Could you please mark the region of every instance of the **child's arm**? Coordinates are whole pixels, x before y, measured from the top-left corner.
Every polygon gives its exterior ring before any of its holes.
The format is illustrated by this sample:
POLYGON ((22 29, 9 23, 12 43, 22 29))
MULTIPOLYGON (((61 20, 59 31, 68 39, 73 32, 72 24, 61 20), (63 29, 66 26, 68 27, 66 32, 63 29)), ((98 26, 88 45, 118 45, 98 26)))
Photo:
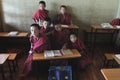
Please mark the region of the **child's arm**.
POLYGON ((67 49, 67 43, 65 43, 62 47, 62 49, 67 49))

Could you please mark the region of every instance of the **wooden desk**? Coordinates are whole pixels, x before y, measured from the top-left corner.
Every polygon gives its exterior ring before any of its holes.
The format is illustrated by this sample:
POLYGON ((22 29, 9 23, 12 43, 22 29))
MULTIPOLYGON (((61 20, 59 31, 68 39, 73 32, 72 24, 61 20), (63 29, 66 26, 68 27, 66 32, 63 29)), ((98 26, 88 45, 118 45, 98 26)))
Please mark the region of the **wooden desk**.
POLYGON ((10 32, 0 32, 0 37, 27 37, 28 35, 28 33, 26 32, 20 32, 15 36, 9 36, 8 33, 10 32))
POLYGON ((9 56, 9 54, 0 54, 0 67, 2 75, 3 80, 5 80, 4 70, 3 67, 4 69, 3 65, 9 56))
MULTIPOLYGON (((93 51, 92 53, 94 53, 94 47, 95 49, 96 41, 96 34, 99 30, 100 31, 104 32, 104 30, 106 34, 106 32, 110 33, 110 30, 120 30, 120 28, 112 27, 114 28, 104 28, 100 25, 91 25, 91 31, 92 33, 90 41, 91 40, 92 51, 93 51)), ((112 38, 111 42, 113 40, 112 38)), ((111 33, 112 33, 112 32, 111 31, 111 33)), ((112 35, 113 37, 113 34, 112 35)))
POLYGON ((101 71, 105 79, 106 80, 120 80, 120 68, 114 68, 112 69, 102 69, 101 71))
POLYGON ((81 54, 77 51, 79 50, 74 49, 70 50, 74 53, 71 55, 66 55, 58 57, 45 58, 44 55, 44 53, 38 53, 40 54, 37 53, 33 54, 33 60, 48 60, 61 59, 66 59, 77 58, 81 57, 81 54))
POLYGON ((113 57, 115 60, 119 65, 120 68, 120 59, 118 58, 117 58, 114 54, 113 57))

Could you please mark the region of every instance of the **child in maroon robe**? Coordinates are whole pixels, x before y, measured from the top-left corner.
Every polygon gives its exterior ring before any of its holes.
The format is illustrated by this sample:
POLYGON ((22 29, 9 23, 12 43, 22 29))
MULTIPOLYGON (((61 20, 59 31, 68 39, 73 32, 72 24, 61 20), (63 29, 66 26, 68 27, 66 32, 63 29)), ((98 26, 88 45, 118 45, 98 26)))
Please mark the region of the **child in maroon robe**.
POLYGON ((46 17, 47 19, 49 11, 45 9, 46 5, 47 4, 43 1, 40 1, 39 4, 39 10, 38 10, 34 13, 33 17, 32 17, 35 23, 41 24, 46 17))
POLYGON ((65 28, 62 28, 61 25, 55 25, 55 29, 53 30, 51 34, 52 36, 51 35, 52 41, 52 45, 53 43, 52 48, 53 49, 57 49, 58 50, 62 49, 62 48, 65 44, 66 43, 69 41, 69 36, 70 32, 69 29, 65 28))
POLYGON ((43 24, 44 25, 40 26, 40 33, 42 34, 49 35, 52 30, 52 28, 50 26, 51 19, 49 18, 45 18, 43 22, 43 24))
POLYGON ((67 7, 64 5, 63 4, 60 8, 60 12, 61 13, 57 14, 57 16, 54 22, 55 24, 59 24, 70 25, 71 23, 71 16, 68 12, 67 14, 67 7))
POLYGON ((39 53, 44 52, 44 50, 46 50, 50 49, 50 45, 49 41, 47 37, 40 34, 39 31, 40 33, 39 29, 39 25, 37 24, 32 24, 31 27, 31 37, 30 35, 31 48, 29 52, 29 54, 24 64, 23 71, 21 75, 21 77, 24 77, 29 74, 29 73, 32 69, 32 64, 33 60, 32 62, 33 58, 33 53, 36 53, 34 52, 39 53))
MULTIPOLYGON (((51 40, 52 46, 50 47, 54 50, 61 50, 64 46, 69 40, 69 36, 70 32, 69 29, 63 28, 62 29, 61 25, 55 25, 55 29, 53 30, 51 34, 52 36, 51 35, 52 41, 51 40)), ((59 65, 64 66, 68 64, 68 61, 63 59, 61 60, 51 60, 50 63, 52 66, 61 66, 59 65)))
POLYGON ((78 38, 77 37, 75 34, 71 34, 70 37, 70 41, 66 44, 66 48, 73 49, 77 49, 81 54, 82 56, 79 61, 79 58, 78 61, 74 61, 77 63, 81 63, 77 65, 79 65, 81 69, 85 69, 88 65, 92 63, 92 61, 88 56, 86 53, 86 51, 87 53, 86 48, 83 42, 78 38))

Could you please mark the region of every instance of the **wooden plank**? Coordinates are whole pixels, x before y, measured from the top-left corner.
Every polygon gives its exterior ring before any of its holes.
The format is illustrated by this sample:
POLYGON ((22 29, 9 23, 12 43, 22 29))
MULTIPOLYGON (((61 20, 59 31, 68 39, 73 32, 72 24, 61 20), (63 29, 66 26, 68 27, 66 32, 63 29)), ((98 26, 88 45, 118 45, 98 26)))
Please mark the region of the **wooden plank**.
POLYGON ((33 60, 47 60, 60 59, 66 59, 77 58, 81 57, 81 54, 77 51, 79 50, 74 49, 70 50, 74 53, 71 55, 67 55, 56 57, 46 58, 44 57, 44 53, 34 53, 33 56, 33 60))
POLYGON ((120 68, 115 68, 117 69, 113 68, 115 69, 102 69, 101 71, 105 79, 106 80, 120 80, 120 68))

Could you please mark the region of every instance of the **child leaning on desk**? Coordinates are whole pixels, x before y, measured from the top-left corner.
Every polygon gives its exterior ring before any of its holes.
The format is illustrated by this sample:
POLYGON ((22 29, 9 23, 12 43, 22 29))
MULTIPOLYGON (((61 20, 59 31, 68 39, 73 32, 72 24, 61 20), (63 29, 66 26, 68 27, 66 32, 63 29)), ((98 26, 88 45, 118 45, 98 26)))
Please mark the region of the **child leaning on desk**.
POLYGON ((45 51, 43 50, 47 50, 50 49, 50 43, 48 39, 45 35, 40 34, 40 28, 38 24, 32 24, 30 28, 31 34, 30 36, 31 48, 29 52, 29 54, 24 64, 23 70, 21 75, 19 76, 22 78, 26 76, 30 73, 31 70, 32 72, 32 64, 33 60, 32 62, 33 58, 33 53, 40 53, 45 51))
POLYGON ((69 38, 69 42, 64 46, 64 50, 65 48, 72 49, 76 49, 80 52, 81 56, 81 58, 76 61, 72 62, 75 64, 78 64, 78 67, 80 67, 80 69, 85 69, 88 65, 92 63, 92 61, 86 53, 86 51, 87 53, 86 48, 83 42, 73 33, 71 33, 69 38))

